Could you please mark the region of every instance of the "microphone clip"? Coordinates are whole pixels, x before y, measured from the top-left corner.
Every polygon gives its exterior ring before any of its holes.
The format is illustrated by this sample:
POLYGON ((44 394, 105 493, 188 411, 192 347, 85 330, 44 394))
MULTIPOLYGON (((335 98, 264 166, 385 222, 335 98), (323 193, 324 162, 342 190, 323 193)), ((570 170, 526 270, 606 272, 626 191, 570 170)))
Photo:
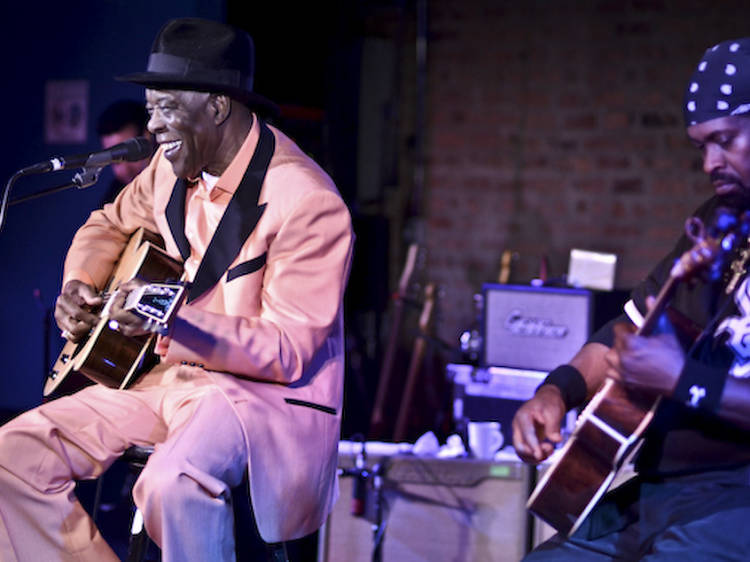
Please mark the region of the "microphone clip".
POLYGON ((99 166, 87 166, 80 169, 73 177, 71 181, 78 189, 83 189, 94 185, 98 180, 103 167, 99 166))

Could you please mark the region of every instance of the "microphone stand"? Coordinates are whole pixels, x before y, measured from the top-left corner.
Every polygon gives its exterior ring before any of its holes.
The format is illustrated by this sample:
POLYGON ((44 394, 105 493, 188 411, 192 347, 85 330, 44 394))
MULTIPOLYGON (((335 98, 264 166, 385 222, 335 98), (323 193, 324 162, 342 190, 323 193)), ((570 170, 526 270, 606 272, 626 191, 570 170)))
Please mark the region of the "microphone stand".
POLYGON ((17 198, 11 201, 8 200, 11 189, 15 183, 19 178, 31 174, 27 169, 22 169, 12 175, 6 184, 0 204, 0 230, 2 230, 7 214, 7 207, 38 198, 71 188, 75 187, 79 189, 83 189, 92 186, 98 181, 99 175, 103 167, 101 166, 92 166, 90 167, 84 167, 74 175, 70 182, 57 186, 29 195, 17 198))
POLYGON ((382 562, 383 558, 383 544, 386 526, 383 516, 384 514, 383 481, 383 465, 377 464, 373 469, 372 474, 373 482, 374 500, 375 504, 374 509, 374 520, 372 523, 373 541, 372 562, 382 562))
POLYGON ((366 465, 366 455, 365 444, 363 440, 362 448, 355 458, 355 468, 345 468, 338 471, 340 476, 354 478, 353 493, 350 515, 357 517, 364 517, 372 522, 372 538, 373 542, 371 556, 371 562, 383 562, 383 544, 386 527, 384 519, 384 507, 383 487, 384 467, 380 462, 370 469, 366 465))

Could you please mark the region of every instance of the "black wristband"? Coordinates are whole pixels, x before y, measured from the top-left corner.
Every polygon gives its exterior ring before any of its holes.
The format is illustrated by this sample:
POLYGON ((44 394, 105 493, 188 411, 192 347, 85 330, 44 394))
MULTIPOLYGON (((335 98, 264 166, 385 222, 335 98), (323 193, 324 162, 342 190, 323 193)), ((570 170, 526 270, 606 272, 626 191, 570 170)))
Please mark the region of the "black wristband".
POLYGON ((584 377, 578 369, 569 364, 565 364, 557 367, 551 371, 537 389, 544 385, 549 384, 559 387, 567 411, 580 405, 585 401, 587 394, 586 383, 584 377))
POLYGON ((712 368, 693 359, 687 357, 671 399, 685 404, 693 408, 698 408, 712 412, 718 411, 728 372, 722 369, 712 368))

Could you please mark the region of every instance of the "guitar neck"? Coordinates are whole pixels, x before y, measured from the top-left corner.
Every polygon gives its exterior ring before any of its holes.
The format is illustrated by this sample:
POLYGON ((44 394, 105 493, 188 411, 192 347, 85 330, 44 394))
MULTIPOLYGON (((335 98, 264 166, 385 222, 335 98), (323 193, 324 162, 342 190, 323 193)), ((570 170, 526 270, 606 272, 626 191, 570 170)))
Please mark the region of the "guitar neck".
POLYGON ((661 315, 667 307, 673 296, 678 284, 678 279, 674 277, 670 276, 659 292, 653 305, 647 313, 641 326, 637 329, 636 334, 640 336, 648 336, 654 331, 659 321, 661 315))
POLYGON ((411 244, 408 249, 404 268, 399 279, 398 288, 393 300, 391 326, 379 374, 376 395, 370 419, 370 436, 379 435, 385 432, 385 412, 387 399, 390 389, 394 363, 399 342, 399 338, 408 287, 415 267, 419 249, 418 244, 411 244))

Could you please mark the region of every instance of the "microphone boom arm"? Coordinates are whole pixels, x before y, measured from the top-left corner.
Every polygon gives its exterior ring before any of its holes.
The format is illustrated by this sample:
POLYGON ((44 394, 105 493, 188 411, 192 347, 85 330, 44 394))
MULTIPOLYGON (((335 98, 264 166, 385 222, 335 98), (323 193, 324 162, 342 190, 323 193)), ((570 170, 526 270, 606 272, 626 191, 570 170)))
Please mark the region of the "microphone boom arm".
POLYGON ((7 216, 7 208, 14 205, 75 187, 79 189, 83 189, 93 185, 99 180, 99 175, 103 168, 102 166, 95 166, 91 167, 85 167, 75 174, 70 182, 46 189, 39 192, 17 198, 9 201, 10 192, 12 187, 19 178, 29 174, 24 170, 20 170, 11 176, 6 185, 0 203, 0 230, 1 232, 7 216))
POLYGON ((150 156, 152 152, 152 146, 149 140, 143 137, 135 137, 104 150, 68 157, 56 157, 24 168, 14 173, 8 181, 0 199, 0 231, 2 230, 7 214, 7 208, 12 205, 49 194, 73 187, 81 189, 88 187, 96 183, 103 167, 116 162, 141 160, 150 156), (77 167, 82 167, 81 171, 75 174, 71 183, 58 186, 27 196, 19 198, 9 202, 10 191, 15 182, 23 176, 53 172, 77 167))

